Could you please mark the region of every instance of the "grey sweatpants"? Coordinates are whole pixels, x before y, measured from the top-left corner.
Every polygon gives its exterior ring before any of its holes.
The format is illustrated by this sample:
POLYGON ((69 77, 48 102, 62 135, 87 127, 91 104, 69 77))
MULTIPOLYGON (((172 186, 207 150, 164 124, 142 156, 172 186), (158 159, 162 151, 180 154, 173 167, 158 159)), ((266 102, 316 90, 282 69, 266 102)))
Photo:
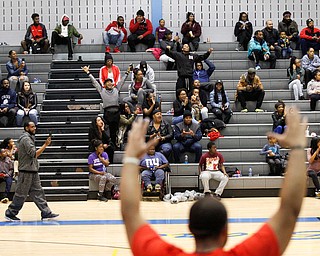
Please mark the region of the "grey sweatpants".
POLYGON ((39 174, 36 172, 33 173, 29 172, 19 172, 19 176, 14 197, 11 203, 5 213, 8 216, 16 216, 22 208, 25 201, 28 195, 29 195, 33 202, 34 202, 41 212, 41 217, 45 217, 52 213, 48 206, 42 186, 40 181, 39 174))

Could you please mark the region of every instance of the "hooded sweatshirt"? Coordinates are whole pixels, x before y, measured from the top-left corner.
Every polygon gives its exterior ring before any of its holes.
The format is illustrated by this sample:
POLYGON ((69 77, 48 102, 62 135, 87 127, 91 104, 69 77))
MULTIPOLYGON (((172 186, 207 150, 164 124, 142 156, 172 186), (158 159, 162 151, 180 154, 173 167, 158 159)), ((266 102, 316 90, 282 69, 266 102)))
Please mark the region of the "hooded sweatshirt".
POLYGON ((20 137, 18 140, 19 148, 18 161, 19 165, 18 167, 19 171, 22 171, 37 172, 39 168, 38 159, 37 161, 36 155, 35 136, 30 134, 29 133, 25 131, 20 137))

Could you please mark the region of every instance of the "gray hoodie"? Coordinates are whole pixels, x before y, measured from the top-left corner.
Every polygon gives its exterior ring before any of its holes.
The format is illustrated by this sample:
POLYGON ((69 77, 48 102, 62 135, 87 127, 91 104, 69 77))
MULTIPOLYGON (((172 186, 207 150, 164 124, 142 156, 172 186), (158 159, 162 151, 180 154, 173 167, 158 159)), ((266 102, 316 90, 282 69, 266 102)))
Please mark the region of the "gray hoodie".
POLYGON ((25 131, 20 137, 18 140, 19 149, 18 158, 19 165, 18 166, 19 171, 24 171, 37 172, 39 168, 38 159, 37 161, 36 155, 35 136, 32 135, 25 131))

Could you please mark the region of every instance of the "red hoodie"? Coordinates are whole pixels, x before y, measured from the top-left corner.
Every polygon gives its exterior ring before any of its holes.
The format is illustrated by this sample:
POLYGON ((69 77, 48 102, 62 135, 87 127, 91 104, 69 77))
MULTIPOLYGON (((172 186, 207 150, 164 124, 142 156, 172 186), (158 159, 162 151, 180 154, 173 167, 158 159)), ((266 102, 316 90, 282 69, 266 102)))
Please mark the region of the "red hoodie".
POLYGON ((130 22, 130 24, 129 29, 132 34, 143 35, 143 37, 148 36, 146 35, 152 34, 153 30, 152 24, 149 19, 145 19, 140 23, 137 22, 136 19, 132 19, 130 22))
POLYGON ((125 43, 127 42, 127 31, 124 27, 120 27, 118 26, 118 22, 116 21, 111 22, 106 28, 105 31, 109 32, 110 29, 114 29, 112 30, 117 31, 122 30, 122 31, 124 34, 124 38, 122 42, 125 43))

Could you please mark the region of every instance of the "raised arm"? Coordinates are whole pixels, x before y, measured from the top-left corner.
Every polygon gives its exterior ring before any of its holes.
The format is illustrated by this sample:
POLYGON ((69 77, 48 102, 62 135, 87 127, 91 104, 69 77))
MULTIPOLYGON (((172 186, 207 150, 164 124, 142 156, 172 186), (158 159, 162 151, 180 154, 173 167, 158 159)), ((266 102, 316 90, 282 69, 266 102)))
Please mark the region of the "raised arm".
POLYGON ((287 123, 287 128, 284 134, 277 134, 273 133, 272 136, 276 138, 281 146, 291 148, 290 156, 286 170, 286 174, 282 188, 280 193, 281 199, 280 207, 273 217, 268 221, 274 231, 278 240, 281 254, 284 252, 291 238, 300 210, 306 187, 306 177, 305 154, 306 139, 305 135, 306 123, 306 119, 301 121, 301 117, 297 109, 291 107, 286 119, 287 123))
POLYGON ((85 67, 81 67, 84 72, 88 75, 90 79, 92 84, 96 89, 100 94, 102 90, 102 89, 101 85, 96 81, 95 77, 91 74, 89 68, 91 67, 89 66, 83 66, 85 67))
POLYGON ((128 142, 123 160, 123 166, 121 174, 122 177, 121 182, 121 211, 127 234, 130 245, 135 233, 140 227, 146 223, 140 212, 140 200, 141 190, 140 186, 138 182, 138 177, 140 170, 139 166, 140 162, 139 158, 143 156, 147 151, 150 146, 156 144, 157 140, 149 140, 146 144, 145 140, 145 136, 148 126, 148 122, 144 120, 140 119, 138 121, 133 123, 132 128, 129 134, 128 138, 128 142))

